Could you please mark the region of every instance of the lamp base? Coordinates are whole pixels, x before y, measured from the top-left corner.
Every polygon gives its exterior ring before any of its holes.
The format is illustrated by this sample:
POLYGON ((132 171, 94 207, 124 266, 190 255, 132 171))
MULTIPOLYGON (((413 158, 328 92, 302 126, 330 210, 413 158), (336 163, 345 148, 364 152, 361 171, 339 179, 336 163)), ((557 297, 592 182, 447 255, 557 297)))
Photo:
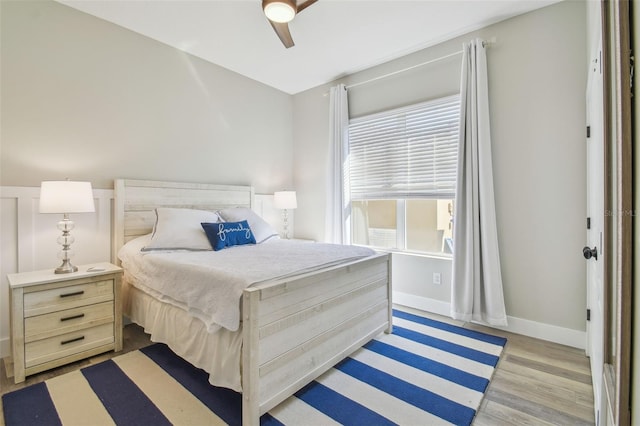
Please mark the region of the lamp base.
POLYGON ((78 271, 78 267, 72 265, 69 259, 65 259, 61 265, 57 268, 55 270, 55 274, 59 274, 72 273, 78 271))
POLYGON ((63 220, 59 221, 57 227, 62 231, 62 235, 58 237, 57 242, 62 245, 62 250, 58 255, 61 260, 62 258, 62 263, 59 267, 55 269, 55 274, 62 274, 75 272, 79 269, 71 264, 70 260, 73 255, 70 249, 71 244, 74 242, 74 237, 70 235, 70 231, 75 227, 74 221, 70 220, 68 214, 65 212, 63 220))
POLYGON ((283 235, 284 239, 289 239, 288 222, 288 213, 286 208, 284 209, 283 210, 283 235))

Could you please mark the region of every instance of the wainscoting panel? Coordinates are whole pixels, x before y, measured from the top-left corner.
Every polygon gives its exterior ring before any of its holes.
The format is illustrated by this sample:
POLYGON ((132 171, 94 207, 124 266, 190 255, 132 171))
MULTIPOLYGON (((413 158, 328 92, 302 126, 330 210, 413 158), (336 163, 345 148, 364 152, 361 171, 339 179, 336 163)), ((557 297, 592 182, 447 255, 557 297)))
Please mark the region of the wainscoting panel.
MULTIPOLYGON (((53 268, 57 267, 61 262, 58 257, 61 247, 56 241, 61 232, 57 228, 57 224, 62 218, 62 214, 39 214, 39 187, 11 187, 5 186, 0 188, 0 358, 10 354, 9 297, 7 274, 53 268)), ((113 210, 113 190, 94 189, 95 213, 72 214, 71 218, 75 223, 75 228, 70 234, 76 239, 71 248, 75 255, 71 261, 77 265, 107 261, 115 262, 112 246, 113 210)), ((256 194, 254 210, 282 234, 282 211, 273 208, 273 196, 269 194, 256 194)), ((289 213, 289 233, 293 236, 293 214, 289 213)))

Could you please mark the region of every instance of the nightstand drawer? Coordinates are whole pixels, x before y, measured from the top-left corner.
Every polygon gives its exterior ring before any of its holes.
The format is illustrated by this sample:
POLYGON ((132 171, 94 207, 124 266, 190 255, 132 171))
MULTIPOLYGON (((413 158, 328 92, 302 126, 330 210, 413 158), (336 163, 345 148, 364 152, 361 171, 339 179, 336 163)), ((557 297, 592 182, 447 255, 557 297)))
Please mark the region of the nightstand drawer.
POLYGON ((51 313, 27 318, 25 320, 25 343, 53 336, 67 333, 114 321, 114 303, 110 301, 51 313))
POLYGON ((94 282, 84 283, 63 287, 46 290, 24 293, 24 316, 29 317, 91 304, 114 300, 113 280, 103 280, 94 282))
POLYGON ((114 323, 109 323, 98 326, 45 339, 44 339, 25 344, 25 366, 28 368, 67 356, 95 348, 100 346, 109 344, 114 342, 114 323))

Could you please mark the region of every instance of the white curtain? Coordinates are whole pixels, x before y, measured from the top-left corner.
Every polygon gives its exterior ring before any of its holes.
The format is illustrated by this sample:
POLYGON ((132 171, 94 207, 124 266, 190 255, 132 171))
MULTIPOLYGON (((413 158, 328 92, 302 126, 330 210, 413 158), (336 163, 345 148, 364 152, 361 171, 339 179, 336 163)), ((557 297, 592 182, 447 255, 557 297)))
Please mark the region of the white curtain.
POLYGON ((348 216, 348 195, 343 189, 349 187, 344 180, 348 175, 346 168, 348 159, 348 127, 349 123, 348 112, 348 101, 347 90, 345 84, 340 84, 330 89, 330 129, 329 152, 329 171, 327 191, 325 237, 326 242, 341 244, 349 243, 348 231, 345 222, 348 216))
POLYGON ((494 325, 508 325, 504 302, 497 233, 493 183, 486 55, 482 40, 477 39, 463 46, 463 53, 461 83, 461 104, 459 149, 454 220, 453 268, 451 313, 453 318, 466 321, 479 321, 494 325))

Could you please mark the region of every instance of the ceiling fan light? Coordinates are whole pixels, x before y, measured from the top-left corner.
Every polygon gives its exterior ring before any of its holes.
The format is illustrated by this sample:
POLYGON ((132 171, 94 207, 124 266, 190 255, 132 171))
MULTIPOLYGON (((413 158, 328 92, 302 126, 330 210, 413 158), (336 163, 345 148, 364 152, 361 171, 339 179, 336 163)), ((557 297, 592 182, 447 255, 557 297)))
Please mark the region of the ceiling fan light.
POLYGON ((291 1, 287 0, 279 0, 275 1, 263 1, 263 8, 264 12, 268 19, 274 22, 282 23, 286 23, 291 21, 295 17, 296 11, 295 3, 291 1))

